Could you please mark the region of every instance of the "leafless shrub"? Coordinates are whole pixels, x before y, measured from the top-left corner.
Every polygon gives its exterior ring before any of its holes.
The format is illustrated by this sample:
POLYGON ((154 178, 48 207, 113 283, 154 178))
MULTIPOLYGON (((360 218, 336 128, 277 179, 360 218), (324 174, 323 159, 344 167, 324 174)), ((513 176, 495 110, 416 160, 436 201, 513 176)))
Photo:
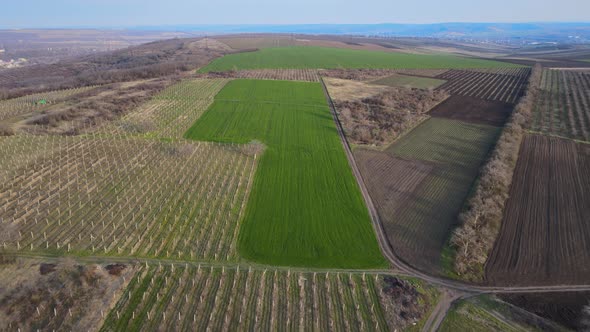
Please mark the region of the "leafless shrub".
MULTIPOLYGON (((118 118, 147 101, 160 91, 178 81, 180 77, 168 77, 159 79, 150 80, 142 83, 128 84, 115 83, 99 87, 76 95, 51 108, 24 121, 22 129, 30 133, 43 134, 77 135, 85 128, 118 118)), ((138 133, 149 131, 152 127, 147 119, 143 124, 120 123, 121 127, 127 132, 138 133)))
POLYGON ((526 127, 530 119, 533 106, 540 85, 542 70, 541 65, 536 65, 532 72, 526 94, 520 100, 503 130, 494 150, 486 165, 482 168, 474 195, 469 200, 467 208, 459 217, 461 225, 455 230, 451 239, 451 245, 457 250, 454 263, 454 270, 465 279, 473 281, 481 281, 484 277, 484 266, 500 230, 505 204, 508 197, 514 171, 518 157, 521 142, 524 136, 526 127))
POLYGON ((402 133, 426 117, 426 113, 434 106, 449 96, 444 91, 436 90, 427 90, 400 88, 391 88, 386 91, 371 97, 364 98, 360 100, 336 102, 336 108, 350 141, 355 144, 374 145, 380 146, 391 142, 402 133))
POLYGON ((56 63, 30 66, 6 70, 2 73, 13 79, 0 80, 0 100, 18 97, 34 93, 85 86, 99 85, 177 75, 185 72, 194 70, 209 63, 213 59, 232 52, 224 50, 201 47, 194 47, 194 42, 201 39, 174 39, 158 41, 115 51, 89 55, 66 60, 56 63))

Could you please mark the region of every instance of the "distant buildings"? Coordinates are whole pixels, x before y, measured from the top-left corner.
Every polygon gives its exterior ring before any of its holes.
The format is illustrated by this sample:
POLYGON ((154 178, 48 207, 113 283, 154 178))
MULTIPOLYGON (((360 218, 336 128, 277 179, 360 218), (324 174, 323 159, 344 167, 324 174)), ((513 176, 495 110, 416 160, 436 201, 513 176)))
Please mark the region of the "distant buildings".
MULTIPOLYGON (((20 58, 18 59, 11 59, 7 61, 1 60, 0 58, 0 69, 5 69, 21 67, 27 64, 28 60, 24 58, 20 58)), ((0 50, 0 54, 4 52, 4 50, 0 50)))

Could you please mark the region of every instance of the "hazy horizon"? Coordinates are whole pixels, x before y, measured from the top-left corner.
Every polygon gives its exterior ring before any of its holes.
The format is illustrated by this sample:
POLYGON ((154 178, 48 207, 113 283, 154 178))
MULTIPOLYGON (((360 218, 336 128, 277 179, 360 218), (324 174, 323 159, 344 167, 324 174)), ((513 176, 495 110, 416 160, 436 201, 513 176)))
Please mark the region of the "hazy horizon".
POLYGON ((381 0, 371 0, 355 3, 344 3, 334 0, 329 0, 320 2, 308 0, 281 2, 266 0, 259 0, 246 2, 237 0, 223 0, 206 3, 198 3, 188 0, 176 0, 164 2, 153 0, 87 0, 83 1, 65 0, 57 0, 49 2, 36 0, 25 0, 3 4, 0 14, 0 28, 7 29, 42 28, 125 28, 159 26, 223 25, 284 25, 337 24, 341 25, 360 24, 423 24, 452 23, 584 23, 589 22, 590 2, 582 3, 578 0, 563 0, 557 3, 549 0, 500 0, 474 5, 472 1, 464 0, 450 0, 443 3, 433 0, 428 0, 415 3, 381 0))

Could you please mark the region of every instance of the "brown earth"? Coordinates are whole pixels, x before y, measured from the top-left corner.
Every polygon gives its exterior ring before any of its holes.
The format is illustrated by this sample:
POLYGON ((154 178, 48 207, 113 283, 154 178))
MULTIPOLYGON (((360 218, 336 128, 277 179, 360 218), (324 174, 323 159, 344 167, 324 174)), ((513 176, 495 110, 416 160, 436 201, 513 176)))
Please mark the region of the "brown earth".
POLYGON ((498 296, 503 300, 526 310, 539 316, 556 322, 570 329, 584 331, 583 327, 581 326, 582 312, 583 307, 590 304, 590 292, 567 292, 569 293, 529 294, 502 294, 498 296))
POLYGON ((412 214, 429 213, 432 203, 421 193, 435 178, 440 177, 443 171, 433 163, 423 161, 402 159, 391 155, 386 152, 361 149, 356 149, 354 153, 355 159, 381 220, 390 245, 397 255, 413 265, 434 273, 437 273, 437 263, 440 256, 439 240, 434 238, 439 237, 440 228, 427 223, 433 220, 412 214), (416 211, 415 206, 420 206, 416 211), (413 208, 405 208, 409 205, 413 208))
POLYGON ((537 135, 528 135, 523 141, 503 219, 501 229, 493 250, 486 264, 486 277, 488 282, 498 285, 529 285, 587 283, 590 275, 590 224, 587 219, 590 214, 590 145, 559 138, 537 135))
POLYGON ((497 101, 490 101, 474 97, 454 95, 438 105, 429 112, 431 116, 475 123, 485 124, 502 127, 512 112, 514 106, 508 103, 497 101))
POLYGON ((350 101, 368 98, 387 91, 391 89, 387 86, 367 84, 366 83, 352 80, 335 78, 324 78, 324 81, 332 99, 336 102, 350 101))

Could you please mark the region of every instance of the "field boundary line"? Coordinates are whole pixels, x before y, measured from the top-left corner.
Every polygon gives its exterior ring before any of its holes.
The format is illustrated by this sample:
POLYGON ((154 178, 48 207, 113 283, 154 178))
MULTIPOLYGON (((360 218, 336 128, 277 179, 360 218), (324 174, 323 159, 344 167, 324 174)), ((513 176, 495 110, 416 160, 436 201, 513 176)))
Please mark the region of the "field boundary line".
POLYGON ((442 277, 432 276, 413 267, 395 254, 386 236, 376 209, 369 194, 354 158, 348 142, 346 139, 342 125, 337 116, 334 104, 322 77, 320 75, 320 80, 340 137, 343 145, 353 173, 356 178, 362 194, 367 206, 382 253, 390 262, 394 269, 390 272, 404 276, 415 277, 436 285, 460 291, 466 292, 465 296, 477 294, 492 293, 540 293, 553 292, 576 291, 590 291, 590 284, 580 285, 561 285, 539 286, 496 286, 474 285, 457 280, 442 277))

